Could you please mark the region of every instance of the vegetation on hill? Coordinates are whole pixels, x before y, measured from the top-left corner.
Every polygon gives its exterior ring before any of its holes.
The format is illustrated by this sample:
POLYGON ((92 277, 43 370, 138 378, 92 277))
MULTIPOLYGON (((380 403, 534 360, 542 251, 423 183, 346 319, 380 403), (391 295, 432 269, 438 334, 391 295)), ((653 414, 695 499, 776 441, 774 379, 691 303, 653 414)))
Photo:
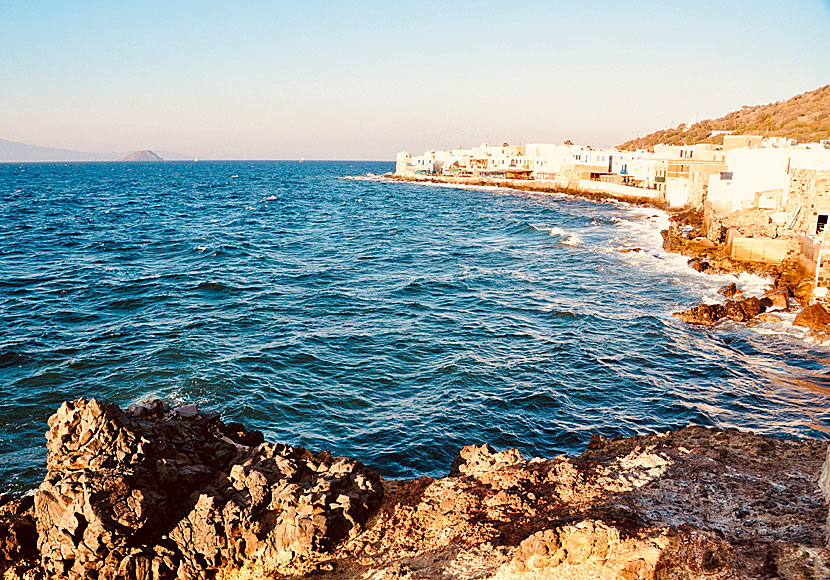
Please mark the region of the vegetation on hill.
POLYGON ((816 142, 830 138, 830 84, 815 90, 800 94, 788 100, 763 105, 747 106, 714 120, 708 119, 689 126, 682 124, 675 128, 661 130, 642 137, 625 142, 618 148, 628 150, 651 148, 656 144, 687 145, 702 143, 711 143, 722 144, 724 136, 711 134, 718 131, 729 131, 735 134, 753 134, 765 136, 778 136, 795 139, 800 142, 816 142))

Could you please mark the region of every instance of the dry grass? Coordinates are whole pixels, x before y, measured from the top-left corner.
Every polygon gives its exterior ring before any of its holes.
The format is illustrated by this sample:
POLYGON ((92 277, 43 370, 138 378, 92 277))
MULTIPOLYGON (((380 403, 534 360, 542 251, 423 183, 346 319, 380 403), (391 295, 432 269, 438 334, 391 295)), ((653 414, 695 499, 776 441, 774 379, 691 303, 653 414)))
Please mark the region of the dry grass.
POLYGON ((625 142, 619 148, 629 150, 652 148, 655 144, 688 145, 700 143, 711 143, 722 144, 723 139, 722 135, 711 137, 712 131, 731 131, 736 134, 753 134, 765 136, 777 136, 796 139, 800 142, 816 142, 830 138, 830 84, 818 89, 798 95, 788 100, 758 106, 745 106, 718 119, 701 121, 690 126, 682 124, 675 128, 661 130, 642 137, 625 142))

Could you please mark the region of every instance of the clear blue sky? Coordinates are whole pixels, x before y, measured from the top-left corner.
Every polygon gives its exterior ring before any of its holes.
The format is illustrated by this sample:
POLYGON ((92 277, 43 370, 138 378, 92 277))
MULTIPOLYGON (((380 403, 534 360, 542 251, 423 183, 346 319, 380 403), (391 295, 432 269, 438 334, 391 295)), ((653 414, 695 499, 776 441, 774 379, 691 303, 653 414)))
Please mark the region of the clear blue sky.
POLYGON ((165 2, 52 2, 0 0, 0 138, 87 151, 170 150, 207 158, 392 159, 396 151, 507 141, 512 143, 571 140, 605 146, 673 124, 718 116, 743 105, 776 101, 830 83, 830 2, 826 0, 635 1, 413 2, 165 2))

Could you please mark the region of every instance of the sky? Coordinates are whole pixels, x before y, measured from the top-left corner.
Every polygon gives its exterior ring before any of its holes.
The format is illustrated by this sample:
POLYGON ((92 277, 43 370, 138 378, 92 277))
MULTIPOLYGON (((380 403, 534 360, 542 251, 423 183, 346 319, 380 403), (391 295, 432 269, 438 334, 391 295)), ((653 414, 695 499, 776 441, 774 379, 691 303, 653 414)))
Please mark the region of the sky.
POLYGON ((173 151, 206 159, 394 159, 396 151, 472 146, 481 143, 575 142, 607 147, 658 129, 722 115, 741 106, 775 102, 830 83, 830 0, 566 1, 345 2, 341 1, 154 2, 0 0, 0 138, 44 146, 99 152, 150 149, 173 151))

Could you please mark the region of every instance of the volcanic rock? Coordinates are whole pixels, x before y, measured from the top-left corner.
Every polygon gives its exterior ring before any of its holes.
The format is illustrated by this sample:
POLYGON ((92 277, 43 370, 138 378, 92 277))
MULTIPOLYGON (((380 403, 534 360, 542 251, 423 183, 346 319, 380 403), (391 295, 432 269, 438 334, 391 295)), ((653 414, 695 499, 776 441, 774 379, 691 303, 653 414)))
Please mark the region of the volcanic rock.
POLYGON ((674 316, 690 324, 713 325, 723 317, 738 322, 747 322, 758 316, 766 308, 756 296, 745 299, 736 301, 729 300, 723 305, 713 305, 703 304, 686 311, 672 314, 674 316))
POLYGON ((379 504, 383 493, 379 475, 355 461, 333 457, 327 452, 314 454, 302 448, 269 444, 245 445, 262 439, 204 418, 193 405, 172 409, 159 401, 133 407, 127 412, 92 399, 66 403, 49 420, 47 468, 49 473, 34 498, 41 566, 48 576, 75 579, 94 577, 102 580, 121 578, 163 579, 174 578, 205 578, 215 569, 240 567, 254 562, 264 570, 278 571, 283 565, 329 549, 355 528, 359 528, 379 504))
POLYGON ((488 445, 465 446, 454 460, 450 477, 384 481, 358 462, 264 441, 238 424, 230 427, 205 410, 181 413, 158 401, 121 410, 114 406, 83 400, 64 405, 50 420, 48 474, 34 501, 0 499, 0 540, 6 580, 47 578, 248 580, 285 577, 342 580, 428 579, 463 580, 595 579, 628 580, 783 578, 789 580, 830 577, 830 552, 824 545, 830 495, 830 468, 826 441, 777 439, 744 432, 692 426, 668 433, 611 438, 596 434, 582 456, 526 459, 515 449, 498 451, 488 445), (41 559, 35 555, 35 530, 41 559))
POLYGON ((702 304, 683 312, 673 313, 673 316, 690 324, 709 325, 713 325, 725 315, 725 306, 718 304, 702 304))

